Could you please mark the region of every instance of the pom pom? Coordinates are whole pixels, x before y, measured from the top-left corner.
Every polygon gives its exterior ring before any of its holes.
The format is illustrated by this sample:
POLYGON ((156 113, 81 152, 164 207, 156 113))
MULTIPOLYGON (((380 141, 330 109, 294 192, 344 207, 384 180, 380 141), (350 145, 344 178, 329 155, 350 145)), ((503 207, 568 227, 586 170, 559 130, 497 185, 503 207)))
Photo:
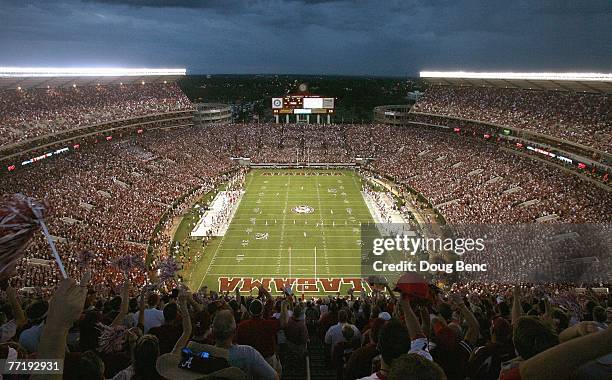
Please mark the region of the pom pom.
POLYGON ((159 276, 159 280, 160 284, 175 278, 176 274, 180 269, 178 264, 176 260, 172 257, 168 257, 167 259, 160 263, 159 268, 160 273, 159 276))
POLYGON ((27 197, 21 194, 15 194, 15 195, 3 197, 0 204, 0 272, 4 272, 9 267, 23 257, 25 249, 33 236, 40 226, 44 210, 44 206, 32 198, 27 197))
POLYGON ((578 319, 582 317, 583 312, 575 293, 566 291, 552 297, 552 303, 562 307, 566 309, 568 313, 578 319))
POLYGON ((101 352, 110 353, 117 353, 123 351, 124 346, 126 342, 128 329, 124 325, 112 326, 107 326, 101 323, 97 323, 97 328, 101 333, 98 342, 98 347, 101 352))
POLYGON ((133 269, 137 268, 145 270, 145 264, 143 258, 139 255, 124 255, 112 262, 112 266, 124 273, 129 273, 133 269))
POLYGON ((428 283, 423 276, 417 273, 407 272, 399 278, 394 291, 399 291, 402 295, 402 297, 419 305, 426 305, 434 300, 431 289, 428 283))
POLYGON ((157 284, 146 284, 148 285, 144 285, 143 290, 145 292, 151 292, 157 289, 157 284))

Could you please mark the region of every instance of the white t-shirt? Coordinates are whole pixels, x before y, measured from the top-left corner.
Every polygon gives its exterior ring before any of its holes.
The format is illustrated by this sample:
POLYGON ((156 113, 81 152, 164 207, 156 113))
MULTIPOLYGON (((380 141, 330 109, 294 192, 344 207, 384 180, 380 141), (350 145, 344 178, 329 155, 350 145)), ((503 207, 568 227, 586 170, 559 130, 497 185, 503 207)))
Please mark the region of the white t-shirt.
MULTIPOLYGON (((271 316, 275 319, 280 319, 281 315, 281 313, 280 312, 276 312, 271 316)), ((288 318, 290 318, 294 315, 293 314, 292 310, 287 310, 287 314, 288 318)))
MULTIPOLYGON (((144 309, 144 333, 148 333, 151 328, 161 326, 165 320, 163 315, 163 311, 154 308, 144 309)), ((138 322, 140 312, 139 311, 134 314, 134 323, 137 324, 138 322)))
POLYGON ((324 304, 323 304, 319 306, 320 315, 321 317, 328 312, 329 308, 328 305, 324 304))
MULTIPOLYGON (((343 342, 346 340, 342 334, 342 330, 345 325, 339 322, 335 325, 330 327, 326 333, 325 338, 325 343, 331 345, 332 349, 334 348, 337 343, 343 342)), ((360 339, 361 335, 360 331, 355 325, 350 325, 354 332, 354 339, 356 340, 360 339)))
POLYGON ((239 345, 235 344, 230 347, 228 361, 231 366, 238 367, 246 373, 248 379, 253 379, 274 380, 276 377, 276 372, 256 349, 247 345, 239 345))

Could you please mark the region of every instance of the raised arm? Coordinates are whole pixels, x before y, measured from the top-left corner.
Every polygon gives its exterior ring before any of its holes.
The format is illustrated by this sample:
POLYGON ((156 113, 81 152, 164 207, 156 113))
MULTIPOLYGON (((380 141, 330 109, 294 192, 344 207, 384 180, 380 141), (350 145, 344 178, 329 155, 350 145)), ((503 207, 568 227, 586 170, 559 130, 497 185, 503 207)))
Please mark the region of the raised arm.
POLYGON ((511 321, 513 326, 515 325, 519 318, 523 315, 523 311, 522 306, 520 300, 520 290, 518 285, 513 288, 513 304, 511 314, 512 321, 511 321))
POLYGON ((455 293, 450 295, 451 301, 454 305, 460 312, 463 317, 466 321, 468 325, 468 329, 465 335, 465 340, 472 345, 476 345, 479 335, 479 329, 480 327, 478 321, 474 315, 471 311, 465 304, 464 300, 460 294, 455 293))
POLYGON ((148 292, 145 285, 141 294, 139 302, 139 312, 137 326, 139 328, 144 332, 145 307, 146 300, 148 293, 148 292))
POLYGON ((11 307, 14 317, 17 329, 23 326, 27 323, 27 320, 16 293, 16 291, 13 287, 9 285, 6 290, 8 301, 11 307))
POLYGON ((118 314, 113 321, 111 326, 117 326, 121 324, 125 321, 125 317, 126 317, 129 310, 129 280, 126 276, 121 291, 121 301, 120 310, 118 314))
POLYGON ((408 300, 402 297, 400 300, 400 304, 404 313, 404 317, 406 325, 410 335, 411 341, 425 336, 416 316, 408 300))
POLYGON ((239 307, 241 307, 240 306, 242 302, 240 291, 239 287, 237 286, 235 289, 235 298, 237 302, 239 307))
POLYGON ((264 285, 261 285, 258 287, 259 293, 262 297, 263 296, 265 300, 264 304, 269 301, 273 301, 273 299, 271 295, 263 286, 264 285))
POLYGON ((387 291, 387 292, 392 300, 396 301, 397 300, 396 296, 392 290, 387 283, 386 285, 385 283, 385 287, 387 291))
POLYGON ((521 363, 519 367, 520 373, 522 379, 569 379, 575 369, 587 362, 612 352, 612 327, 608 327, 605 331, 595 333, 567 341, 542 352, 527 360, 521 363))
MULTIPOLYGON (((87 293, 87 285, 91 277, 89 270, 84 275, 79 286, 74 279, 65 279, 60 282, 53 297, 50 302, 47 319, 43 328, 38 348, 37 359, 54 359, 63 360, 65 356, 66 346, 66 341, 69 329, 82 313, 87 293)), ((56 375, 33 375, 31 379, 62 379, 62 374, 56 375)))
POLYGON ((288 302, 285 298, 281 303, 281 305, 280 324, 281 328, 285 328, 287 326, 288 320, 288 302))
POLYGON ((195 310, 197 312, 202 311, 204 308, 204 306, 191 295, 190 296, 187 301, 188 301, 189 305, 191 305, 194 311, 195 310))
POLYGON ((191 294, 181 289, 179 296, 179 306, 182 317, 182 322, 183 332, 179 339, 176 343, 173 349, 172 354, 179 354, 182 348, 186 346, 191 336, 192 328, 191 319, 188 308, 187 302, 187 298, 192 296, 191 294))
POLYGON ((430 318, 429 313, 427 307, 423 306, 421 306, 420 308, 419 306, 419 311, 421 319, 421 323, 422 329, 425 335, 428 337, 431 335, 430 318))

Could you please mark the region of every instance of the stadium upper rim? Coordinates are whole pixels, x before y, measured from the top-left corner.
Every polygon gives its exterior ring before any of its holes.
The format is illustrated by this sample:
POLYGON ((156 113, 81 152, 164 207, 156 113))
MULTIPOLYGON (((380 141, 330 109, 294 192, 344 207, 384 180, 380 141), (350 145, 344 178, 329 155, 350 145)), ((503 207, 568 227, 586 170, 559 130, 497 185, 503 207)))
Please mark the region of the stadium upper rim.
POLYGON ((420 71, 420 78, 431 84, 453 86, 488 87, 559 91, 568 91, 593 93, 612 94, 612 74, 598 73, 525 73, 503 72, 471 72, 455 71, 451 72, 433 71, 420 71))
POLYGON ((166 83, 173 82, 186 74, 186 69, 178 69, 128 68, 48 68, 0 67, 0 91, 35 88, 48 88, 101 85, 113 85, 139 83, 166 83))

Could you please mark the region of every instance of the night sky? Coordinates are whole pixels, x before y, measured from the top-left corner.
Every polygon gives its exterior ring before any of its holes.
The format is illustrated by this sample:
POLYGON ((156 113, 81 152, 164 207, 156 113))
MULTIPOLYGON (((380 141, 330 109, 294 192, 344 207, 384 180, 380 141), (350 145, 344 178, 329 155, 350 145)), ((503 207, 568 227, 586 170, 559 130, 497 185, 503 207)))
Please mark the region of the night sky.
POLYGON ((191 74, 241 73, 343 74, 356 75, 416 75, 422 70, 612 72, 612 0, 561 0, 557 1, 523 0, 502 1, 492 0, 365 0, 343 1, 308 0, 167 0, 57 0, 50 1, 0 0, 0 66, 73 66, 186 67, 191 74))

